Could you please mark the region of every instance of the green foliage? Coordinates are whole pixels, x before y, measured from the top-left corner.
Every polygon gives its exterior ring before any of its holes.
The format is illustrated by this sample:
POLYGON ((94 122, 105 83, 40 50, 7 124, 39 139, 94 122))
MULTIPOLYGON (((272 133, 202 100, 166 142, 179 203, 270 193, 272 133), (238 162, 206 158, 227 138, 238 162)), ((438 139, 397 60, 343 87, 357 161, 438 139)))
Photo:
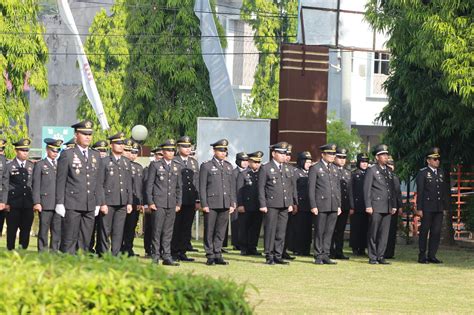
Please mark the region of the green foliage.
POLYGON ((356 155, 363 149, 363 145, 361 139, 357 130, 353 128, 350 130, 348 129, 342 120, 335 118, 335 113, 331 112, 328 116, 327 127, 327 143, 334 143, 343 148, 345 148, 349 151, 348 154, 348 161, 352 161, 356 159, 356 155))
POLYGON ((213 15, 214 21, 216 26, 217 32, 219 36, 222 49, 223 49, 227 48, 227 44, 228 45, 224 27, 222 25, 219 20, 217 15, 216 8, 217 5, 216 0, 209 0, 209 1, 213 15))
MULTIPOLYGON (((26 117, 29 112, 29 101, 24 89, 25 80, 41 97, 46 97, 48 90, 46 63, 48 59, 48 50, 42 34, 45 28, 38 22, 39 5, 37 0, 1 0, 0 6, 0 126, 10 143, 15 140, 28 136, 26 117), (6 76, 11 82, 12 88, 8 90, 6 76)), ((7 148, 7 155, 12 158, 12 148, 10 144, 7 148)))
POLYGON ((259 118, 276 118, 278 113, 280 57, 278 53, 282 41, 292 41, 296 40, 297 22, 296 16, 298 8, 298 0, 244 0, 242 6, 241 13, 242 19, 248 23, 255 32, 254 41, 257 48, 260 53, 259 61, 254 78, 254 82, 251 93, 252 104, 242 104, 240 108, 242 117, 259 118))
POLYGON ((21 255, 15 252, 1 252, 0 257, 0 291, 4 299, 0 307, 0 312, 7 314, 56 314, 60 313, 75 314, 87 313, 96 314, 168 314, 172 313, 187 314, 251 314, 252 309, 246 301, 245 287, 226 280, 217 280, 210 277, 182 273, 168 274, 164 268, 149 264, 145 265, 137 260, 108 257, 100 259, 83 256, 55 255, 45 254, 21 255))
MULTIPOLYGON (((163 138, 174 137, 185 134, 195 137, 197 117, 216 116, 217 112, 210 90, 208 72, 201 55, 199 21, 194 12, 194 1, 189 0, 181 1, 166 0, 152 1, 120 0, 112 8, 113 14, 108 16, 102 11, 96 17, 90 31, 97 36, 90 35, 85 48, 90 53, 97 53, 105 55, 90 55, 91 68, 98 82, 98 87, 112 131, 123 130, 127 132, 136 124, 143 124, 149 129, 148 145, 153 146, 159 144, 163 138), (116 34, 124 36, 100 36, 116 34)), ((84 95, 78 112, 80 117, 96 118, 84 95)), ((225 38, 221 37, 221 43, 226 44, 225 38)), ((224 31, 218 26, 219 35, 224 31)))
MULTIPOLYGON (((160 34, 160 37, 145 36, 130 38, 130 60, 125 81, 127 88, 124 98, 125 108, 121 116, 135 122, 143 123, 150 128, 151 143, 156 144, 163 138, 186 134, 194 136, 196 132, 197 117, 216 116, 216 109, 209 86, 209 76, 201 55, 200 39, 196 36, 200 34, 198 19, 193 12, 194 1, 190 0, 173 1, 169 0, 154 1, 157 6, 178 7, 179 11, 156 10, 144 7, 138 7, 130 11, 126 24, 127 32, 131 34, 143 33, 148 34, 160 34)), ((128 0, 129 5, 135 0, 128 0)))
POLYGON ((87 38, 85 45, 85 50, 88 55, 89 64, 92 70, 110 127, 110 130, 104 132, 98 122, 96 114, 85 95, 82 96, 78 108, 78 116, 83 119, 87 118, 96 121, 94 138, 97 140, 104 139, 108 136, 116 133, 120 131, 129 132, 131 128, 121 119, 120 114, 123 109, 123 105, 122 101, 124 94, 125 87, 123 81, 127 74, 127 69, 129 62, 129 48, 126 36, 125 24, 127 16, 127 12, 123 6, 124 0, 119 0, 111 9, 113 15, 109 17, 104 9, 97 13, 90 28, 91 35, 87 38))
POLYGON ((405 179, 414 175, 423 164, 426 150, 432 146, 439 146, 442 151, 442 156, 446 169, 453 163, 471 164, 474 160, 474 120, 470 119, 474 114, 473 72, 474 56, 473 52, 474 35, 472 18, 473 14, 473 1, 445 0, 432 0, 430 5, 424 5, 418 0, 395 0, 385 1, 381 9, 376 0, 372 0, 368 3, 366 18, 377 29, 387 31, 390 36, 387 46, 391 52, 391 73, 385 84, 389 98, 389 102, 380 115, 379 120, 389 126, 384 140, 392 148, 398 167, 399 174, 405 179))

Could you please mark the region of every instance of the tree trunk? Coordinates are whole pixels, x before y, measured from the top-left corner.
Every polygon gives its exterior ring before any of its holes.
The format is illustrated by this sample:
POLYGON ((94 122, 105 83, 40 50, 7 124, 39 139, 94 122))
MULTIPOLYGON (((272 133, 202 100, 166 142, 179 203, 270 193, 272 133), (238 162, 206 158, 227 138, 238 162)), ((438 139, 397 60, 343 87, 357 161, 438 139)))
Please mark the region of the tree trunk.
MULTIPOLYGON (((443 211, 443 221, 441 233, 441 244, 446 245, 450 245, 450 246, 455 244, 454 238, 453 219, 452 220, 453 214, 453 204, 451 198, 451 186, 449 181, 447 184, 449 205, 447 211, 443 211)), ((444 168, 444 174, 445 178, 449 179, 450 177, 449 167, 444 168)))

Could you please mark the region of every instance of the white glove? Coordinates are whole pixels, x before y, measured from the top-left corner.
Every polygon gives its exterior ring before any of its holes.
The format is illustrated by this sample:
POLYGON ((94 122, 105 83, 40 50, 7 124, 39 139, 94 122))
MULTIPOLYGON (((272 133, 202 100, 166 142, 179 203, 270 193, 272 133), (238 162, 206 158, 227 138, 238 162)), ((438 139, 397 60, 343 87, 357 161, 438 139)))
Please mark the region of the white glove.
POLYGON ((55 212, 62 217, 66 217, 65 216, 66 211, 64 205, 62 204, 57 204, 55 208, 55 212))
POLYGON ((95 216, 98 216, 99 215, 100 207, 101 206, 96 206, 95 209, 95 216))

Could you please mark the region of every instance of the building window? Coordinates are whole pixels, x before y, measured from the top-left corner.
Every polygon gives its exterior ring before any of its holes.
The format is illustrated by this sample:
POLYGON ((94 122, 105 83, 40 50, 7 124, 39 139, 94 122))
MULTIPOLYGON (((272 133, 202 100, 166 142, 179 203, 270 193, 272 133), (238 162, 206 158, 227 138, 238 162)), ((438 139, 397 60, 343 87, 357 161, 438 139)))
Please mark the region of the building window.
POLYGON ((390 55, 387 53, 383 53, 375 52, 374 55, 374 66, 373 68, 374 74, 381 74, 388 75, 389 73, 389 63, 390 55))

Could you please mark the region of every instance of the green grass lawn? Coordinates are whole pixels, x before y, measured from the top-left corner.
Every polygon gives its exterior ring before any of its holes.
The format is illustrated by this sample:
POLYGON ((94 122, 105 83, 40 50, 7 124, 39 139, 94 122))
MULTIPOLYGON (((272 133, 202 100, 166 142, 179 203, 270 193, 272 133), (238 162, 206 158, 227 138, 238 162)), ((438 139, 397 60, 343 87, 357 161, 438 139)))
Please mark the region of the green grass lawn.
MULTIPOLYGON (((229 266, 206 266, 201 242, 194 242, 199 251, 189 255, 197 260, 193 263, 183 263, 178 267, 165 267, 171 272, 181 272, 207 275, 218 278, 231 279, 239 283, 244 283, 248 285, 247 293, 249 302, 254 306, 257 313, 270 313, 274 314, 291 313, 295 314, 316 313, 474 313, 474 251, 456 248, 441 248, 438 257, 446 263, 439 265, 423 265, 416 263, 417 249, 412 245, 397 245, 396 259, 392 260, 393 265, 369 265, 366 258, 353 257, 348 261, 339 261, 338 265, 314 265, 312 257, 299 257, 288 266, 265 266, 263 257, 242 257, 235 250, 224 256, 230 262, 229 266)), ((136 239, 136 249, 139 254, 143 254, 142 239, 136 239)), ((36 250, 36 238, 32 237, 28 256, 36 250)), ((5 249, 5 237, 0 239, 0 246, 5 249)), ((137 258, 144 263, 152 263, 149 259, 137 258)))

